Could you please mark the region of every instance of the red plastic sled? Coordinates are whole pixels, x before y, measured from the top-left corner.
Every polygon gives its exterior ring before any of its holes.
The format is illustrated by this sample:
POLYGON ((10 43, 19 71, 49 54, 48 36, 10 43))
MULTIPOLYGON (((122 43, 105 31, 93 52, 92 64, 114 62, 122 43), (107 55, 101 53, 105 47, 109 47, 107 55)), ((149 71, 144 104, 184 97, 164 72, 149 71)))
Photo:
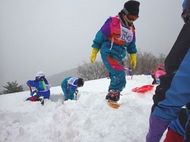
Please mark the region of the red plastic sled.
POLYGON ((153 85, 144 85, 140 87, 136 87, 131 90, 134 92, 141 93, 145 93, 152 90, 154 87, 153 85))

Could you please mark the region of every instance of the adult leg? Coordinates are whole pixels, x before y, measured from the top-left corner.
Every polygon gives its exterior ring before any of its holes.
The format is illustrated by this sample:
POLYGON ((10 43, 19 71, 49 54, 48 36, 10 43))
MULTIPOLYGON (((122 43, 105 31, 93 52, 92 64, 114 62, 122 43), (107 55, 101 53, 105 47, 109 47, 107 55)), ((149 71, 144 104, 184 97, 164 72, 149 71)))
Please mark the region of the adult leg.
POLYGON ((153 111, 150 117, 150 127, 149 132, 147 136, 147 142, 159 142, 160 139, 162 135, 171 121, 175 119, 177 119, 177 115, 181 108, 183 106, 190 102, 190 88, 189 86, 190 82, 190 78, 189 74, 190 70, 190 50, 189 50, 186 55, 178 70, 174 76, 171 83, 170 87, 165 93, 165 99, 161 101, 154 107, 152 111, 153 111))
POLYGON ((146 138, 147 142, 159 142, 160 139, 163 133, 166 129, 170 122, 172 120, 176 118, 176 113, 180 110, 181 106, 185 105, 189 100, 189 96, 187 95, 190 91, 188 88, 187 84, 189 84, 190 79, 188 73, 189 75, 189 68, 188 66, 190 65, 188 61, 190 60, 189 54, 190 42, 189 38, 190 36, 190 28, 189 23, 184 25, 171 51, 167 57, 165 61, 165 66, 167 74, 166 75, 162 77, 160 84, 156 89, 156 93, 154 97, 153 96, 154 104, 152 110, 153 114, 150 115, 150 124, 149 131, 146 138), (182 61, 183 65, 180 65, 182 61))

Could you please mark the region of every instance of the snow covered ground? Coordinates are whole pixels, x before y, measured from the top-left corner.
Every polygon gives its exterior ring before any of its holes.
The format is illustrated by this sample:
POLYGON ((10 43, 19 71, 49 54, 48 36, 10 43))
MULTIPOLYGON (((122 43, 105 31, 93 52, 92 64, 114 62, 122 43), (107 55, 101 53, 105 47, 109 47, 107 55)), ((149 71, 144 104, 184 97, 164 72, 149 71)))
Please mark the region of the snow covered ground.
POLYGON ((122 91, 122 95, 120 100, 121 106, 119 109, 113 109, 108 106, 105 100, 105 97, 110 80, 106 78, 92 81, 86 81, 83 87, 79 89, 80 98, 76 101, 67 101, 62 104, 62 96, 60 95, 62 92, 60 86, 51 88, 51 100, 45 100, 45 105, 43 106, 38 102, 23 101, 30 95, 28 91, 4 95, 0 95, 0 142, 145 142, 145 138, 148 128, 148 120, 152 103, 153 90, 144 94, 138 94, 131 91, 132 88, 144 85, 151 84, 152 80, 151 76, 142 75, 134 76, 132 80, 128 78, 126 88, 122 91))

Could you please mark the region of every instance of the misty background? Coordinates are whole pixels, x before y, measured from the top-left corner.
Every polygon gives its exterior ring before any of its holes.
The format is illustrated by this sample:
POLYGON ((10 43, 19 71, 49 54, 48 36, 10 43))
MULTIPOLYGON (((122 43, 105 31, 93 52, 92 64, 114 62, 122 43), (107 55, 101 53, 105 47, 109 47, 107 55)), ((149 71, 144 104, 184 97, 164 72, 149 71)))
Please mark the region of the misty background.
MULTIPOLYGON (((108 17, 116 15, 123 7, 126 0, 77 0, 73 1, 69 0, 0 0, 0 87, 9 81, 13 81, 17 80, 19 84, 24 84, 29 79, 34 79, 36 72, 43 71, 48 77, 77 67, 85 62, 89 63, 89 58, 91 50, 91 45, 95 35, 108 17)), ((150 52, 156 56, 162 53, 167 55, 176 39, 179 32, 183 24, 180 15, 182 11, 180 0, 175 1, 171 0, 138 0, 141 1, 139 19, 135 22, 137 41, 137 47, 140 52, 150 52)), ((99 55, 97 60, 101 60, 99 55)))

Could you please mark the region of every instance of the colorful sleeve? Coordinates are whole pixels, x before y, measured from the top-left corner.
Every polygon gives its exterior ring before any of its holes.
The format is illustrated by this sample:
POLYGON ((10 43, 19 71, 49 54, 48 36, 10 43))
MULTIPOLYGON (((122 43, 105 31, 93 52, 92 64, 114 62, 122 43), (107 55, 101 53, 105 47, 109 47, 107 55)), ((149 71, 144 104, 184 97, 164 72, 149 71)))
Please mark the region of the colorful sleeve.
POLYGON ((31 87, 37 87, 37 83, 33 80, 28 80, 26 84, 31 87))
POLYGON ((95 48, 101 48, 102 43, 106 40, 107 40, 110 35, 110 26, 111 18, 109 18, 104 24, 101 28, 97 33, 94 40, 93 41, 92 47, 95 48))
POLYGON ((109 17, 101 28, 101 32, 105 35, 103 36, 109 37, 111 34, 111 30, 110 25, 112 21, 112 20, 111 16, 110 19, 109 17))

